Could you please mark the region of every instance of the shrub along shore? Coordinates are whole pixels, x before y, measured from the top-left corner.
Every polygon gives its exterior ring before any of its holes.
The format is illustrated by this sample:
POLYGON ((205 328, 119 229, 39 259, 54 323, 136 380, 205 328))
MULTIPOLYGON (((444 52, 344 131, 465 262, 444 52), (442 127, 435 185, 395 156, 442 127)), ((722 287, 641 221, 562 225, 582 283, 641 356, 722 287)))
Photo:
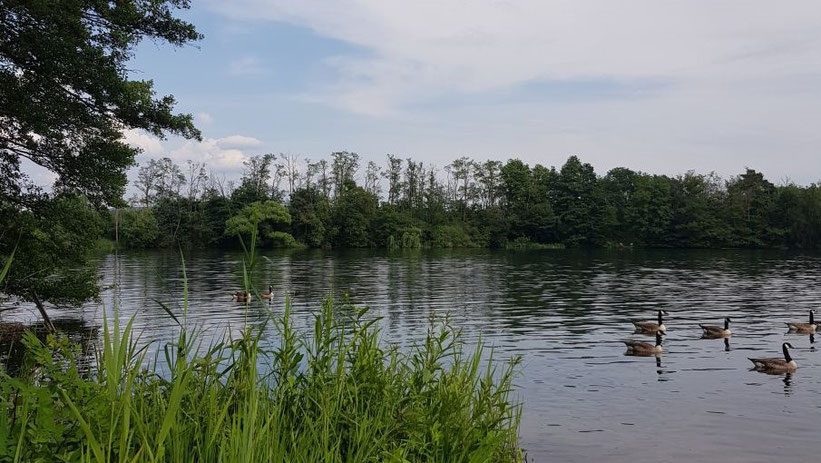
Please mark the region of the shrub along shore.
POLYGON ((278 332, 278 346, 265 349, 260 342, 266 327, 246 328, 240 337, 205 348, 197 343, 197 332, 185 328, 184 317, 170 316, 181 325, 177 341, 162 347, 152 361, 132 331, 133 318, 123 326, 118 318, 104 324, 100 350, 90 368, 82 367, 74 344, 50 334, 45 343, 29 331, 23 337, 28 352, 23 375, 13 378, 0 370, 0 461, 164 462, 412 462, 522 462, 517 440, 521 406, 510 397, 517 358, 501 366, 481 343, 467 352, 460 334, 444 320, 431 324, 422 343, 407 349, 382 345, 377 319, 367 319, 367 311, 336 306, 329 299, 315 318, 312 334, 303 333, 293 327, 288 302, 280 316, 271 315, 267 324, 278 332))

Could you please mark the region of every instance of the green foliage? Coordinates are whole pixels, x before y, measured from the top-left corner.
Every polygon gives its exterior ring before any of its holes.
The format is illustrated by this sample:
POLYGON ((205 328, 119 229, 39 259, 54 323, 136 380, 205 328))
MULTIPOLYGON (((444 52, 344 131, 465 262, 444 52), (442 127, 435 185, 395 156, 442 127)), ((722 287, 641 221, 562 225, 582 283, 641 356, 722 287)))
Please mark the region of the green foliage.
POLYGON ((519 237, 512 241, 506 243, 505 249, 514 250, 533 250, 556 249, 563 249, 566 247, 562 244, 546 244, 534 242, 525 237, 519 237))
POLYGON ((712 175, 707 176, 689 172, 672 180, 671 185, 673 214, 671 220, 670 238, 680 246, 691 248, 703 248, 718 247, 727 242, 728 232, 726 223, 722 221, 720 213, 724 195, 717 178, 712 175))
POLYGON ((571 156, 564 165, 561 170, 555 186, 555 209, 558 216, 558 226, 563 240, 568 246, 591 245, 601 244, 601 226, 604 215, 604 196, 593 168, 590 164, 583 163, 575 156, 571 156))
POLYGON ((295 191, 290 198, 289 208, 292 218, 292 232, 295 238, 311 247, 319 248, 327 245, 326 226, 329 222, 330 212, 330 205, 328 200, 317 188, 306 188, 295 191))
POLYGON ((145 38, 179 47, 200 38, 193 26, 172 16, 176 9, 189 7, 187 0, 153 1, 132 0, 115 2, 35 0, 0 2, 0 113, 0 169, 9 180, 0 191, 7 199, 19 204, 21 188, 25 180, 20 170, 20 159, 25 158, 55 173, 58 187, 81 192, 94 203, 114 203, 120 200, 126 183, 125 170, 133 164, 137 150, 122 142, 122 130, 129 128, 144 129, 158 136, 168 132, 190 137, 200 137, 189 115, 173 114, 174 100, 172 96, 156 98, 152 81, 128 80, 128 64, 138 43, 145 38))
POLYGON ((283 235, 287 235, 293 242, 292 236, 279 230, 291 223, 291 215, 283 205, 271 200, 263 202, 255 202, 246 206, 236 215, 228 219, 225 224, 225 235, 230 236, 236 236, 240 235, 246 238, 250 238, 252 234, 256 232, 270 243, 285 244, 283 235))
POLYGON ((770 219, 776 200, 776 189, 774 185, 766 180, 762 174, 748 168, 745 173, 727 182, 726 219, 729 223, 733 240, 733 245, 743 247, 762 247, 777 243, 783 235, 783 231, 772 228, 770 219))
POLYGON ((422 245, 421 238, 421 229, 414 227, 410 227, 402 232, 401 239, 401 249, 421 249, 422 245))
POLYGON ((124 209, 119 212, 119 234, 121 246, 128 248, 148 248, 152 247, 156 244, 160 234, 158 222, 151 209, 124 209))
POLYGON ((411 216, 395 207, 383 206, 378 209, 371 219, 369 232, 372 242, 375 247, 386 247, 390 249, 395 249, 401 247, 401 239, 405 230, 412 227, 415 221, 411 216))
MULTIPOLYGON (((237 233, 247 238, 254 222, 252 211, 266 204, 277 209, 275 221, 263 221, 258 233, 261 246, 294 246, 285 233, 289 233, 299 245, 317 248, 367 247, 397 249, 404 247, 439 248, 462 247, 533 248, 540 244, 574 247, 779 248, 821 248, 818 229, 820 209, 817 186, 774 185, 753 169, 725 182, 713 174, 702 175, 692 172, 675 177, 648 174, 618 167, 599 178, 591 165, 571 156, 561 169, 539 165, 529 166, 520 160, 479 162, 461 157, 446 168, 445 175, 412 160, 388 156, 388 165, 382 170, 371 161, 366 168, 363 188, 353 181, 359 161, 357 153, 336 152, 332 163, 323 160, 309 163, 303 178, 293 168, 293 158, 269 155, 253 157, 248 163, 239 188, 227 196, 214 188, 192 188, 191 174, 180 183, 164 173, 154 184, 171 185, 151 190, 150 203, 160 229, 156 246, 237 245, 237 233), (288 194, 275 188, 272 171, 287 173, 288 194), (380 171, 387 182, 386 201, 380 202, 380 171), (201 195, 182 196, 179 191, 201 191, 201 195), (281 208, 287 208, 291 223, 284 219, 281 208), (407 234, 408 229, 422 230, 407 234)), ((160 162, 161 172, 181 172, 179 167, 160 162)))
POLYGON ((133 165, 138 150, 123 142, 123 131, 140 128, 162 138, 167 132, 190 138, 200 138, 190 115, 174 113, 174 96, 156 96, 151 80, 129 80, 134 48, 144 39, 179 47, 201 38, 192 25, 174 17, 177 10, 190 7, 188 0, 125 0, 113 2, 85 0, 0 1, 0 218, 0 256, 8 255, 13 240, 22 237, 16 267, 4 283, 4 292, 30 300, 78 304, 96 295, 96 274, 85 259, 100 234, 98 216, 89 203, 99 210, 106 205, 121 205, 127 180, 125 171, 133 165), (56 177, 53 197, 31 186, 22 168, 24 159, 48 171, 56 177))
POLYGON ((784 226, 786 241, 795 247, 806 249, 821 249, 821 186, 816 184, 804 189, 791 185, 780 188, 774 209, 775 222, 784 226))
POLYGON ((627 233, 620 244, 639 244, 647 246, 661 246, 665 244, 673 212, 671 200, 671 183, 668 177, 641 175, 633 178, 632 192, 629 196, 623 210, 623 218, 619 225, 627 233))
POLYGON ((0 459, 24 461, 156 462, 267 462, 271 461, 350 462, 519 462, 524 457, 516 442, 521 408, 510 396, 517 358, 499 365, 481 342, 467 352, 459 333, 445 321, 432 322, 422 343, 406 350, 382 345, 378 321, 366 318, 368 312, 348 309, 340 314, 329 300, 316 317, 311 336, 294 330, 287 301, 284 313, 273 321, 279 335, 279 345, 270 351, 261 346, 262 329, 246 328, 240 337, 203 349, 195 349, 195 334, 182 326, 178 341, 165 347, 167 369, 145 361, 145 350, 138 349, 130 320, 123 328, 116 317, 112 326, 105 322, 102 347, 92 376, 81 374, 76 363, 77 353, 67 342, 50 337, 45 344, 28 332, 24 341, 28 349, 28 373, 17 379, 0 372, 0 459))
POLYGON ((463 227, 459 225, 442 225, 434 228, 431 234, 431 246, 435 248, 469 248, 478 247, 471 237, 467 230, 463 227))
POLYGON ((330 231, 331 241, 335 247, 361 248, 370 246, 369 228, 371 219, 377 209, 379 199, 374 195, 349 181, 345 186, 340 189, 331 209, 331 221, 333 225, 330 231))
POLYGON ((186 241, 190 243, 205 244, 221 244, 225 238, 225 223, 231 216, 231 201, 225 197, 211 193, 198 202, 202 212, 202 227, 207 231, 200 236, 207 236, 207 241, 196 241, 187 236, 183 235, 186 241))
POLYGON ((636 240, 631 230, 633 221, 627 217, 628 207, 637 187, 636 183, 642 175, 626 168, 618 167, 611 170, 600 180, 605 197, 607 211, 606 234, 608 241, 622 244, 631 243, 636 240))
POLYGON ((274 231, 268 233, 266 237, 271 246, 275 248, 295 248, 300 246, 295 239, 291 234, 284 232, 278 231, 274 231))
POLYGON ((28 301, 39 300, 65 304, 79 304, 97 295, 96 274, 88 259, 101 232, 101 220, 99 214, 84 197, 73 195, 62 195, 52 199, 43 199, 31 203, 26 211, 1 210, 4 220, 0 225, 0 236, 20 236, 19 242, 3 239, 0 243, 0 256, 9 256, 15 251, 15 264, 6 276, 2 289, 3 293, 16 296, 28 301))
POLYGON ((422 230, 416 227, 407 227, 397 231, 397 234, 391 234, 388 239, 387 244, 388 249, 394 250, 401 249, 407 250, 416 249, 422 249, 422 230))
POLYGON ((232 192, 231 198, 235 205, 240 207, 257 202, 264 202, 269 199, 274 199, 277 193, 268 186, 271 177, 271 173, 275 158, 273 154, 269 153, 261 156, 255 156, 245 162, 245 171, 240 186, 232 192))

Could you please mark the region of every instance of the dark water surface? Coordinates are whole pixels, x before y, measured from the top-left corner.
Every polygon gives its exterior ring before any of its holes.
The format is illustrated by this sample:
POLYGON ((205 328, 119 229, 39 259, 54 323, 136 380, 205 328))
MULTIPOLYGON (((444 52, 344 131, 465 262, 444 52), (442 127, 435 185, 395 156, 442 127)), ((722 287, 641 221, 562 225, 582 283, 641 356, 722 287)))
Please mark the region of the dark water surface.
MULTIPOLYGON (((503 357, 523 355, 523 362, 516 383, 525 406, 520 440, 532 461, 588 462, 593 461, 715 461, 732 462, 813 461, 821 451, 821 353, 808 336, 786 334, 784 321, 806 321, 809 308, 821 309, 821 256, 739 251, 704 252, 694 251, 608 252, 542 251, 513 252, 465 251, 392 254, 371 251, 332 253, 304 251, 265 254, 255 281, 264 288, 270 282, 280 296, 285 290, 292 295, 296 320, 306 324, 321 299, 334 289, 337 294, 348 292, 353 303, 371 306, 374 314, 384 317, 385 340, 410 344, 424 335, 429 315, 449 313, 472 341, 480 335, 503 357), (632 333, 631 320, 653 319, 658 308, 670 311, 663 357, 628 357, 621 340, 643 337, 632 333), (750 370, 749 356, 779 356, 782 341, 791 341, 799 370, 791 376, 767 375, 750 370), (698 323, 720 324, 725 315, 734 319, 729 347, 721 340, 702 339, 698 323)), ((103 310, 110 310, 116 298, 124 315, 136 314, 143 340, 169 340, 175 335, 174 325, 154 299, 176 306, 181 300, 180 257, 173 253, 140 253, 106 257, 100 264, 104 283, 115 285, 104 293, 103 304, 89 304, 80 311, 60 311, 56 318, 81 318, 91 325, 101 323, 103 310)), ((267 312, 254 302, 250 310, 231 302, 230 293, 241 288, 241 254, 201 251, 186 256, 191 302, 187 320, 215 335, 260 321, 267 312)), ((35 314, 21 309, 14 316, 22 319, 35 314)), ((281 311, 281 299, 271 307, 281 311)))

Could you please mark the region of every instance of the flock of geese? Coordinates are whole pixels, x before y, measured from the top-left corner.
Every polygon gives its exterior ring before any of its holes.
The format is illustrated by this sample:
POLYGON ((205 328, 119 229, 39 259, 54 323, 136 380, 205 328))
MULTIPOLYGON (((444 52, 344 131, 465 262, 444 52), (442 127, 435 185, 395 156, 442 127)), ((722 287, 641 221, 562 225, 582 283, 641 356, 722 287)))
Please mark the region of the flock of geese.
MULTIPOLYGON (((664 324, 663 317, 670 314, 663 310, 658 310, 657 321, 645 321, 633 322, 637 333, 647 334, 656 336, 655 344, 634 340, 623 341, 627 348, 627 354, 634 355, 657 355, 663 353, 663 335, 667 333, 667 328, 664 324)), ((789 351, 793 346, 788 342, 782 343, 783 358, 749 358, 756 370, 775 373, 792 372, 796 370, 797 364, 792 358, 789 351)), ((729 338, 732 334, 729 325, 732 319, 725 317, 723 326, 705 325, 699 325, 703 332, 703 337, 712 339, 729 338)), ((814 319, 814 310, 809 310, 809 323, 791 322, 786 323, 790 333, 807 334, 816 334, 817 324, 814 319)), ((251 302, 252 295, 248 290, 232 293, 232 299, 241 303, 251 302)), ((273 287, 269 285, 267 293, 260 293, 259 298, 270 301, 274 296, 273 287)))
MULTIPOLYGON (((232 300, 242 303, 250 302, 252 298, 252 293, 246 290, 242 291, 238 291, 232 294, 232 300)), ((274 298, 273 286, 269 285, 267 293, 260 293, 259 297, 264 300, 270 300, 274 298)))
MULTIPOLYGON (((637 333, 656 335, 656 344, 634 340, 624 341, 629 355, 657 355, 663 352, 663 336, 668 331, 663 321, 663 316, 669 314, 665 311, 659 309, 657 321, 646 321, 634 322, 637 333)), ((748 358, 753 364, 755 370, 772 373, 788 373, 797 370, 797 364, 792 358, 789 351, 793 346, 788 342, 782 343, 783 358, 748 358)), ((729 338, 732 334, 729 325, 731 321, 730 318, 724 318, 724 327, 709 325, 699 325, 703 331, 703 337, 712 339, 729 338)), ((814 310, 809 310, 809 323, 792 322, 786 324, 790 333, 815 335, 817 328, 817 324, 814 319, 814 310)))

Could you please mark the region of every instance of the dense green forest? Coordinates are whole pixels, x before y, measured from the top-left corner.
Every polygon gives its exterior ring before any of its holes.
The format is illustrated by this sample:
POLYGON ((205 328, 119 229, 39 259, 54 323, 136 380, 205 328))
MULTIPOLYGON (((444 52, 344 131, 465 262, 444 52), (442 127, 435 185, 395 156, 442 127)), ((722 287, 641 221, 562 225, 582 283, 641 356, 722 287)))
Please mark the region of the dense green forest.
POLYGON ((294 156, 266 154, 249 159, 240 182, 232 185, 210 177, 204 166, 193 162, 181 167, 169 159, 153 160, 140 168, 131 208, 116 211, 108 228, 115 239, 115 218, 122 246, 136 248, 191 246, 238 246, 237 235, 248 237, 256 226, 261 247, 349 248, 354 247, 395 248, 489 247, 494 248, 577 247, 771 248, 821 248, 821 188, 816 184, 805 187, 792 184, 777 186, 752 169, 729 179, 689 172, 670 178, 616 167, 600 177, 589 164, 572 155, 561 167, 530 166, 517 159, 479 162, 465 157, 457 159, 440 170, 422 163, 389 155, 385 167, 370 162, 362 168, 358 154, 350 152, 335 152, 329 160, 299 162, 294 156))

